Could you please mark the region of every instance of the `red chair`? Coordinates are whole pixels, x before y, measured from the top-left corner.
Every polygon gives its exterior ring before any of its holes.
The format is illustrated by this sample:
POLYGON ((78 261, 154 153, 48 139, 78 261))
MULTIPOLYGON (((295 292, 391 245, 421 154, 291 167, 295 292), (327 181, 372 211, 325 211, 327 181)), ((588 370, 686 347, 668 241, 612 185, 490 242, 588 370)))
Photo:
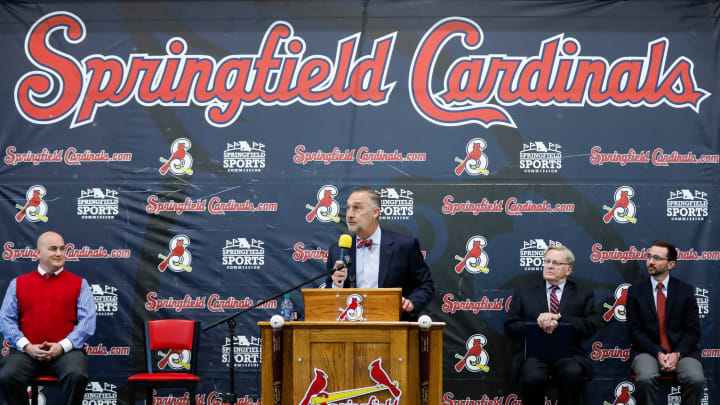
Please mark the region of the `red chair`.
POLYGON ((39 386, 46 386, 57 385, 58 381, 57 377, 51 376, 37 376, 32 380, 30 384, 31 390, 31 405, 38 405, 39 386))
POLYGON ((128 381, 133 388, 133 404, 136 398, 137 388, 146 390, 146 404, 153 405, 153 388, 185 388, 190 394, 190 400, 196 405, 196 387, 200 379, 195 373, 197 358, 198 337, 200 326, 199 322, 179 319, 169 319, 145 322, 145 344, 147 368, 147 372, 129 376, 128 381), (153 366, 152 351, 168 350, 167 354, 161 353, 161 361, 170 357, 170 350, 191 350, 191 356, 188 372, 153 372, 153 366))
MULTIPOLYGON (((678 385, 679 381, 677 380, 677 376, 675 372, 670 372, 672 373, 661 373, 659 377, 659 382, 662 384, 674 385, 678 385)), ((634 381, 636 380, 636 376, 637 375, 633 374, 631 376, 631 380, 634 381)))

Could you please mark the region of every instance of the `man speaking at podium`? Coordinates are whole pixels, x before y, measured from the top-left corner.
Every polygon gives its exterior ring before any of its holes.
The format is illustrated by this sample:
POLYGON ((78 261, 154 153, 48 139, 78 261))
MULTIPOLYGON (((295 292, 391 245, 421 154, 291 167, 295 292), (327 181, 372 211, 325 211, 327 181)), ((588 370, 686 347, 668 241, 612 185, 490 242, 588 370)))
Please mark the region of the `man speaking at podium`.
POLYGON ((338 269, 326 281, 326 285, 330 285, 334 288, 402 288, 402 321, 416 321, 420 313, 433 296, 434 288, 429 269, 422 256, 417 238, 382 229, 378 222, 380 211, 380 196, 376 191, 370 188, 363 187, 353 190, 347 201, 346 219, 349 230, 354 234, 351 244, 346 252, 336 243, 329 248, 327 270, 338 269), (346 255, 350 258, 349 264, 343 260, 346 255))

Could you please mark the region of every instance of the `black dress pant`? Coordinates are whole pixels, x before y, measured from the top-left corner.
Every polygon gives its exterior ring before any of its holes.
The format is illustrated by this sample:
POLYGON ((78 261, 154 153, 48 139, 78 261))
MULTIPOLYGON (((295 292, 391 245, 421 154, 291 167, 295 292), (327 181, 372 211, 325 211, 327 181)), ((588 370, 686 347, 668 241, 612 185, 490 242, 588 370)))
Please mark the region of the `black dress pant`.
MULTIPOLYGON (((28 395, 27 388, 34 377, 41 375, 52 375, 57 377, 64 397, 64 404, 71 405, 81 405, 88 380, 88 362, 87 355, 81 350, 72 350, 49 362, 39 362, 23 352, 11 349, 10 353, 5 359, 4 364, 0 372, 0 384, 10 405, 28 405, 28 395)), ((56 403, 59 401, 51 401, 48 403, 56 403)))
POLYGON ((546 387, 552 382, 558 389, 558 404, 563 405, 577 405, 583 403, 583 394, 586 383, 580 363, 571 357, 555 360, 543 360, 535 358, 526 359, 519 370, 519 383, 523 405, 545 405, 546 387))

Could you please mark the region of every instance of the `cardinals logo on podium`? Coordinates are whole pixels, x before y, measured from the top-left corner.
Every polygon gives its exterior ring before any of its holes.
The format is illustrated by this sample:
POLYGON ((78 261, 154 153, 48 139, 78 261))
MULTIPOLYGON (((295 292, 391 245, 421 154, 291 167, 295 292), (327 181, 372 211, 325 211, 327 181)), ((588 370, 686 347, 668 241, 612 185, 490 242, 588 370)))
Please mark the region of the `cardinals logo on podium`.
POLYGON ((604 303, 604 307, 607 309, 602 318, 608 323, 613 317, 619 321, 626 321, 626 307, 627 291, 631 284, 627 283, 619 284, 614 293, 614 300, 615 298, 614 304, 604 303))
POLYGON ((24 219, 31 222, 36 222, 40 221, 44 222, 48 221, 47 213, 48 209, 47 203, 42 199, 46 194, 46 190, 44 186, 40 185, 33 185, 26 191, 26 201, 24 205, 16 204, 15 206, 19 211, 15 216, 15 221, 20 222, 24 219))
POLYGON ((167 367, 173 370, 190 370, 191 350, 186 350, 170 349, 166 352, 158 351, 159 360, 157 364, 158 369, 162 370, 167 367))
POLYGON ((466 353, 463 355, 455 353, 455 357, 460 360, 455 364, 455 369, 458 373, 465 369, 472 372, 489 372, 488 361, 489 363, 489 356, 484 347, 487 343, 487 338, 481 334, 474 334, 466 342, 466 353))
POLYGON ((455 174, 459 176, 464 172, 466 172, 470 175, 476 176, 481 174, 486 176, 489 175, 488 166, 488 160, 487 155, 482 152, 487 148, 487 144, 485 140, 481 138, 473 138, 466 145, 466 153, 465 158, 455 157, 455 161, 460 164, 455 169, 455 174))
POLYGON ((481 272, 485 274, 489 272, 488 264, 489 260, 488 256, 484 249, 487 244, 487 240, 482 236, 476 235, 469 239, 466 244, 466 248, 467 254, 463 257, 456 255, 454 258, 460 262, 455 266, 455 270, 459 275, 463 270, 463 269, 473 274, 481 272))
POLYGON ((630 382, 624 381, 616 386, 614 393, 616 398, 613 402, 603 401, 603 405, 635 405, 636 403, 635 399, 631 395, 635 389, 634 385, 630 382))
POLYGON ((340 208, 339 204, 335 199, 338 193, 338 191, 336 187, 332 185, 325 185, 318 190, 317 197, 317 202, 314 206, 306 203, 306 209, 310 210, 306 216, 306 221, 309 223, 316 219, 320 222, 333 222, 338 223, 340 220, 339 216, 340 208))
POLYGON ((371 362, 368 368, 370 378, 376 385, 333 392, 329 392, 325 391, 328 385, 328 376, 325 371, 317 368, 314 369, 314 376, 308 387, 304 396, 299 405, 312 405, 355 404, 359 405, 376 404, 397 405, 402 394, 398 381, 392 381, 388 373, 382 366, 382 358, 377 358, 371 362), (390 398, 382 402, 373 393, 388 391, 390 398), (371 396, 358 402, 346 400, 367 395, 371 396))
POLYGON ((191 243, 189 237, 182 235, 177 235, 170 240, 169 245, 170 253, 166 256, 159 253, 157 257, 164 260, 158 265, 158 271, 163 272, 168 268, 173 271, 176 272, 192 271, 192 267, 190 266, 192 259, 191 253, 187 250, 187 246, 191 243))
POLYGON ((158 158, 163 165, 159 169, 160 174, 165 175, 169 172, 175 175, 192 175, 193 173, 192 167, 193 161, 192 156, 187 152, 191 147, 191 142, 185 138, 177 138, 172 144, 170 149, 171 155, 168 160, 162 157, 158 158))
POLYGON ((603 204, 603 209, 608 212, 603 217, 603 221, 608 224, 613 219, 618 223, 622 224, 630 222, 634 224, 638 221, 635 217, 637 208, 631 200, 635 193, 632 187, 628 186, 621 186, 615 191, 614 196, 615 202, 612 207, 603 204))
POLYGON ((341 321, 367 321, 363 316, 363 308, 361 304, 362 300, 362 296, 358 294, 352 294, 347 297, 346 304, 346 308, 338 308, 341 313, 336 320, 341 321))

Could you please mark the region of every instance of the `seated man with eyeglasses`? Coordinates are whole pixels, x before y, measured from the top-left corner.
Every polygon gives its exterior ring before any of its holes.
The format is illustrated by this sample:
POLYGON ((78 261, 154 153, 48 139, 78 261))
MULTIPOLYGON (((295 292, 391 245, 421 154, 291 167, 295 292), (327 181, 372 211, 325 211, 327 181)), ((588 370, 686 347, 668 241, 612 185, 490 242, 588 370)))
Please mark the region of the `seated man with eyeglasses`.
POLYGON ((654 405, 657 397, 658 379, 660 373, 675 373, 681 386, 681 401, 683 405, 700 404, 703 396, 705 382, 698 344, 701 330, 697 304, 692 286, 669 274, 676 264, 677 250, 672 243, 662 240, 655 240, 646 257, 646 264, 649 276, 634 284, 628 289, 626 310, 627 326, 631 343, 631 366, 636 378, 636 390, 633 395, 639 405, 654 405))
POLYGON ((587 348, 581 343, 594 335, 601 322, 601 317, 594 304, 594 294, 592 289, 577 284, 568 278, 572 271, 574 263, 574 255, 566 246, 555 245, 546 249, 543 273, 543 278, 518 288, 513 295, 508 316, 504 325, 506 335, 519 342, 525 343, 527 321, 536 322, 538 327, 548 334, 554 333, 561 321, 572 325, 572 346, 569 357, 551 359, 526 356, 523 349, 513 356, 512 371, 520 387, 523 405, 544 404, 545 389, 550 376, 558 389, 559 405, 580 405, 586 378, 591 377, 592 367, 587 348))

